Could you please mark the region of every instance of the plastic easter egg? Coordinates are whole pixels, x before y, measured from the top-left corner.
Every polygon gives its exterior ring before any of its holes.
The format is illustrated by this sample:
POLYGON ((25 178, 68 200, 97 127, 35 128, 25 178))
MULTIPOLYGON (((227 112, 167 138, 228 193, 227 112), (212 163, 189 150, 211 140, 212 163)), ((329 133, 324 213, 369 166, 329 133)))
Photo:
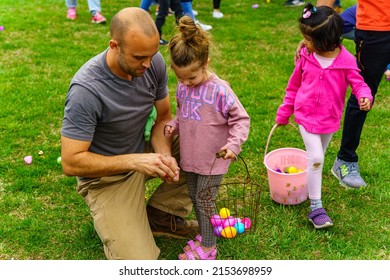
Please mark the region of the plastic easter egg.
POLYGON ((230 216, 230 210, 226 208, 221 208, 219 213, 220 217, 224 219, 230 216))
POLYGON ((242 234, 245 230, 245 227, 243 223, 239 222, 237 222, 234 226, 234 227, 236 230, 238 234, 242 234))
POLYGON ((224 219, 222 224, 224 228, 230 226, 234 226, 236 222, 236 218, 235 218, 231 216, 227 217, 226 219, 224 219))
POLYGON ((223 227, 221 226, 218 226, 214 227, 213 231, 215 236, 220 237, 222 236, 223 227))
POLYGON ((32 163, 32 156, 30 155, 25 157, 24 158, 24 162, 29 165, 30 164, 32 163))
POLYGON ((246 217, 241 220, 241 221, 244 225, 245 230, 246 229, 249 229, 251 226, 251 220, 248 218, 246 217))
POLYGON ((61 162, 62 158, 60 157, 57 158, 57 163, 60 164, 61 164, 61 162))
POLYGON ((219 226, 222 225, 223 220, 218 214, 214 214, 210 219, 210 221, 213 227, 219 226))
POLYGON ((296 167, 292 166, 288 167, 285 169, 285 172, 289 174, 293 174, 298 173, 298 169, 296 167))
POLYGON ((228 239, 235 237, 237 233, 237 230, 233 227, 229 226, 229 227, 224 228, 221 233, 222 236, 226 238, 230 238, 228 239))

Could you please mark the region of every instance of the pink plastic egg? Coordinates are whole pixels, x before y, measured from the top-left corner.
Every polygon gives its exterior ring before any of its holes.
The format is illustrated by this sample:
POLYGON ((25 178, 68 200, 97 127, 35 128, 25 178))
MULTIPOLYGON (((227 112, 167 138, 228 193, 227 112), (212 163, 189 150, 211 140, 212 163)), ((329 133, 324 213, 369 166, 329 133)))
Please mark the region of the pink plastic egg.
POLYGON ((223 220, 223 224, 222 224, 224 228, 230 226, 234 226, 236 222, 236 218, 235 218, 231 216, 229 216, 229 217, 223 220))
POLYGON ((241 221, 244 225, 245 230, 246 229, 249 229, 251 226, 251 220, 248 218, 246 217, 241 220, 241 221))
POLYGON ((24 158, 24 162, 29 165, 30 164, 32 163, 32 156, 30 155, 25 157, 24 158))
POLYGON ((219 216, 221 215, 215 214, 210 218, 210 221, 213 227, 220 226, 222 225, 223 219, 219 216))

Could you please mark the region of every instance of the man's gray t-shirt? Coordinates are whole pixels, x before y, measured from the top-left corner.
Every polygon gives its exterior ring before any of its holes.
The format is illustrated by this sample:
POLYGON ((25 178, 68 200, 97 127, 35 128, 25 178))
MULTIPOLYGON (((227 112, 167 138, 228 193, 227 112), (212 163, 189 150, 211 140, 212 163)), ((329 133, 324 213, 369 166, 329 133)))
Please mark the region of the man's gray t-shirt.
POLYGON ((161 54, 157 53, 152 60, 151 67, 145 71, 144 75, 140 77, 133 77, 132 81, 125 80, 113 74, 108 67, 106 60, 107 49, 84 64, 72 79, 66 99, 62 129, 62 135, 69 138, 85 141, 92 141, 89 151, 104 155, 117 155, 131 153, 142 153, 144 148, 144 129, 148 117, 156 100, 160 100, 166 97, 168 93, 167 82, 167 71, 165 62, 161 54))

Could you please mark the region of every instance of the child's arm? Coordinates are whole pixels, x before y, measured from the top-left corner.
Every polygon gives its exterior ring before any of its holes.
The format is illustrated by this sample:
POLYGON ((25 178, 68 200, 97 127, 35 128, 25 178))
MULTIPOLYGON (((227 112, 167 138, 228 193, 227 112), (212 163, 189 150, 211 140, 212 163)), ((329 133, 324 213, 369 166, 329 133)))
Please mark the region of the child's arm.
POLYGON ((347 79, 352 89, 352 94, 354 94, 359 103, 360 109, 360 110, 364 111, 367 111, 371 109, 373 100, 373 95, 372 97, 371 91, 367 84, 365 83, 363 78, 360 74, 358 69, 354 70, 349 70, 347 73, 347 79))
POLYGON ((169 122, 165 125, 164 130, 164 135, 169 138, 176 134, 179 134, 179 125, 177 117, 175 117, 169 122))
POLYGON ((298 91, 301 86, 302 76, 302 58, 296 65, 292 74, 288 82, 286 89, 286 93, 282 103, 277 110, 276 115, 275 122, 281 125, 285 125, 288 124, 289 119, 294 112, 294 107, 296 96, 298 91))
POLYGON ((221 149, 221 151, 225 151, 226 152, 221 154, 223 154, 223 159, 228 160, 226 159, 230 159, 235 160, 237 157, 237 155, 231 150, 226 146, 223 146, 221 149))
POLYGON ((369 111, 371 108, 371 103, 369 99, 367 98, 360 98, 359 100, 360 110, 365 111, 369 111))

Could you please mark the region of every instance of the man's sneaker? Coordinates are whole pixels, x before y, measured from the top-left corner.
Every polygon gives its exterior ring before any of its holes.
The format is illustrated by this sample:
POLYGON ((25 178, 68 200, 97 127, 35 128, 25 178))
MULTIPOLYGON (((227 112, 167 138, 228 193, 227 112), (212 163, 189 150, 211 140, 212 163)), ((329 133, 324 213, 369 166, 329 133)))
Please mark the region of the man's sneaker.
POLYGON ((197 16, 199 14, 197 10, 192 10, 194 16, 197 16))
POLYGON ((341 160, 337 158, 336 159, 333 166, 331 170, 332 174, 337 178, 342 186, 349 188, 353 188, 355 189, 366 186, 366 184, 362 177, 360 176, 359 171, 359 167, 357 162, 349 162, 341 160))
POLYGON ((212 29, 212 26, 210 25, 205 24, 198 22, 200 21, 195 21, 195 23, 199 25, 204 31, 208 31, 212 29))
POLYGON ((285 2, 284 5, 284 6, 291 7, 301 6, 305 4, 304 1, 298 0, 289 0, 285 2))
POLYGON ((67 18, 73 20, 75 20, 77 16, 76 8, 69 8, 67 11, 67 18))
POLYGON ((224 15, 222 15, 224 14, 218 11, 214 11, 212 14, 213 17, 218 19, 223 18, 224 15))
POLYGON ((102 16, 100 12, 95 12, 97 13, 93 16, 92 17, 92 23, 99 24, 105 24, 106 22, 106 18, 102 16))
POLYGON ((146 209, 149 222, 152 232, 155 237, 165 236, 169 237, 185 239, 192 239, 199 234, 199 226, 198 222, 193 220, 189 221, 177 216, 168 213, 147 205, 146 209))
POLYGON ((160 37, 159 44, 162 45, 166 45, 170 42, 166 40, 165 40, 161 38, 160 37))
POLYGON ((307 216, 308 218, 313 224, 316 229, 320 229, 329 227, 333 226, 333 222, 332 221, 327 214, 324 208, 319 208, 314 210, 307 216))

